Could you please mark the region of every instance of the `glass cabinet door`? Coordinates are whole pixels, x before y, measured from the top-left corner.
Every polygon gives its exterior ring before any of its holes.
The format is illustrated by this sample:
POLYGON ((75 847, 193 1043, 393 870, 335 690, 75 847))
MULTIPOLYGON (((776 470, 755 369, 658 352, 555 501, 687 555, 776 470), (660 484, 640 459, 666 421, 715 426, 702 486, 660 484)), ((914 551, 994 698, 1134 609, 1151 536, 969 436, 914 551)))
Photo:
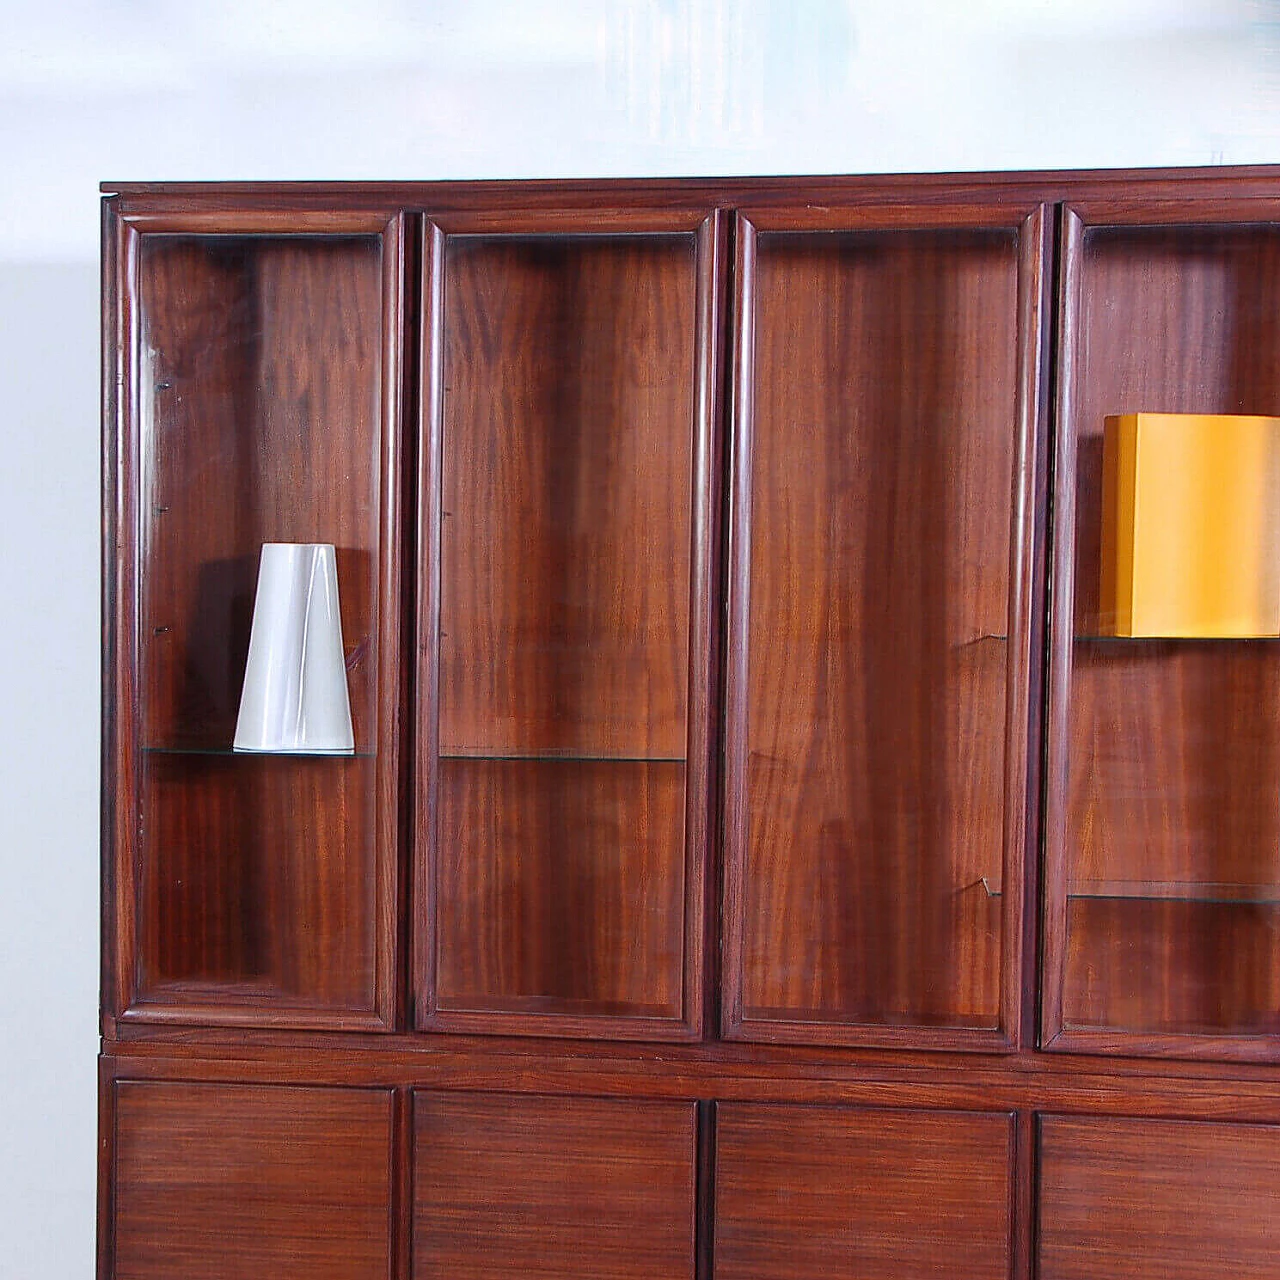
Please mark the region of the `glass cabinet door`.
POLYGON ((402 280, 400 219, 388 213, 334 213, 310 217, 250 212, 185 218, 150 206, 120 219, 117 239, 121 396, 116 430, 124 480, 114 494, 114 622, 120 674, 108 693, 116 711, 108 790, 115 826, 116 1010, 127 1018, 383 1028, 394 1016, 398 647, 397 448, 400 393, 399 314, 402 280), (353 748, 334 755, 269 743, 254 753, 235 749, 263 547, 276 542, 333 546, 342 649, 331 664, 333 690, 347 686, 353 748))
POLYGON ((726 747, 725 1034, 750 1040, 968 1048, 1008 1046, 1016 1038, 1021 980, 1022 893, 1032 700, 1033 498, 1042 423, 1040 372, 1048 282, 1045 212, 992 208, 745 210, 738 223, 726 747))
POLYGON ((418 865, 414 914, 417 1015, 420 1028, 658 1037, 687 1037, 700 1026, 707 810, 712 568, 718 219, 704 212, 635 212, 596 215, 566 211, 519 217, 457 215, 428 225, 424 256, 427 317, 422 360, 427 407, 422 453, 418 865))
POLYGON ((1125 522, 1163 520, 1138 532, 1164 554, 1181 547, 1174 580, 1186 610, 1186 581, 1204 574, 1212 585, 1246 560, 1258 563, 1257 598, 1274 594, 1278 544, 1271 516, 1249 531, 1239 513, 1259 496, 1275 510, 1275 462, 1240 467, 1238 415, 1280 416, 1280 236, 1274 202, 1180 203, 1178 208, 1097 202, 1065 211, 1056 488, 1050 727, 1046 828, 1045 982, 1042 1041, 1048 1047, 1096 1052, 1274 1058, 1280 1050, 1280 642, 1274 622, 1209 626, 1167 610, 1154 622, 1116 617, 1116 565, 1135 591, 1155 592, 1160 576, 1107 533, 1125 522), (1175 475, 1175 437, 1150 435, 1128 467, 1128 491, 1107 479, 1121 467, 1113 415, 1186 415, 1194 448, 1175 475), (1235 531, 1230 566, 1202 563, 1221 525, 1235 531))

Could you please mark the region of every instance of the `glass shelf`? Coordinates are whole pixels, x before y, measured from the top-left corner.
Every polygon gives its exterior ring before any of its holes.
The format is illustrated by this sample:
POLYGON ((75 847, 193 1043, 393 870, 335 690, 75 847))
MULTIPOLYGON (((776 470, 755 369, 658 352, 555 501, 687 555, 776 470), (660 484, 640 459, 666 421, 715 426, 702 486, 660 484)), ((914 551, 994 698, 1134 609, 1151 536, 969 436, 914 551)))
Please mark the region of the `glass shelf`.
POLYGON ((1280 905, 1280 884, 1246 884, 1223 882, 1186 882, 1130 880, 1076 880, 1069 887, 1067 898, 1111 900, 1157 901, 1211 904, 1280 905))
POLYGON ((491 751, 484 749, 455 749, 438 752, 438 758, 443 761, 526 762, 608 763, 687 764, 686 757, 579 752, 568 749, 558 750, 517 752, 513 751, 491 751))
MULTIPOLYGON (((1272 644, 1280 641, 1280 635, 1274 636, 1123 636, 1100 634, 1074 634, 1071 639, 1077 643, 1130 646, 1137 645, 1185 644, 1199 645, 1220 644, 1272 644)), ((1000 633, 982 633, 966 640, 957 642, 952 648, 963 649, 986 643, 1007 643, 1008 635, 1000 633)))
POLYGON ((239 759, 268 758, 347 759, 373 759, 377 753, 370 750, 357 750, 353 752, 319 752, 251 751, 236 750, 230 747, 189 747, 145 746, 141 748, 143 755, 191 757, 234 757, 239 759))

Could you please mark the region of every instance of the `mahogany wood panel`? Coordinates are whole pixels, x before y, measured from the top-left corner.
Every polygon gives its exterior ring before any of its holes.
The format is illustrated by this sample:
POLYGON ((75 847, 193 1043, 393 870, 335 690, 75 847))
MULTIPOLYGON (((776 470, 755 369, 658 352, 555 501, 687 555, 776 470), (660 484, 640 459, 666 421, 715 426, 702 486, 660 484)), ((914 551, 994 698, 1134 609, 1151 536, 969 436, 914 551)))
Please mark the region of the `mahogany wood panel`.
POLYGON ((857 1280, 901 1280, 948 1275, 1006 1280, 1009 1274, 1013 1119, 1010 1115, 846 1110, 832 1108, 722 1104, 717 1107, 716 1142, 715 1272, 718 1280, 804 1280, 816 1276, 857 1280))
POLYGON ((204 1028, 127 1026, 128 1039, 107 1042, 106 1068, 125 1078, 387 1086, 523 1094, 844 1105, 856 1107, 975 1111, 1082 1112, 1100 1115, 1200 1118, 1209 1120, 1280 1123, 1280 1082, 1274 1069, 1253 1064, 1186 1061, 1161 1062, 1158 1073, 1144 1060, 1041 1053, 952 1055, 929 1051, 858 1052, 725 1042, 652 1045, 600 1040, 596 1042, 450 1034, 392 1036, 346 1033, 311 1035, 300 1045, 297 1032, 219 1029, 218 1038, 204 1028))
POLYGON ((1063 1021, 1065 1028, 1109 1027, 1174 1036, 1238 1034, 1280 1038, 1280 901, 1262 904, 1117 896, 1108 898, 1069 898, 1063 1021))
POLYGON ((117 440, 124 482, 113 514, 123 554, 110 567, 119 606, 112 623, 120 653, 137 652, 137 676, 112 690, 119 718, 111 772, 135 793, 116 800, 117 1005, 127 1016, 377 1025, 393 1018, 398 784, 398 442, 402 268, 398 220, 329 214, 327 235, 272 235, 289 227, 226 212, 200 236, 179 219, 123 228, 118 287, 126 309, 118 329, 134 344, 108 353, 124 382, 123 426, 117 440), (335 543, 357 757, 354 761, 233 761, 229 757, 244 667, 260 546, 266 541, 329 541, 335 543))
POLYGON ((709 821, 717 491, 717 374, 725 228, 721 218, 638 208, 603 217, 563 210, 563 218, 486 219, 481 210, 424 229, 417 824, 413 971, 418 1027, 687 1039, 701 1024, 709 821))
POLYGON ((114 1267, 108 1280, 260 1280, 264 1275, 285 1280, 385 1280, 389 1273, 391 1098, 389 1091, 122 1081, 115 1085, 114 1267))
POLYGON ((227 748, 235 730, 261 544, 271 541, 331 541, 339 548, 339 585, 353 719, 359 744, 368 748, 375 733, 373 644, 377 618, 376 567, 379 521, 381 305, 381 243, 376 237, 328 238, 143 236, 139 257, 141 395, 144 399, 142 596, 143 743, 151 747, 227 748))
POLYGON ((887 230, 873 226, 819 234, 741 229, 735 502, 733 526, 727 825, 728 1031, 750 1037, 856 1042, 900 1035, 941 1043, 949 1032, 1008 1039, 1017 1021, 1022 849, 1027 759, 1030 544, 1022 523, 1035 466, 1046 245, 1043 217, 987 211, 987 225, 887 230))
POLYGON ((420 1093, 415 1098, 413 1280, 445 1275, 454 1280, 503 1280, 516 1276, 626 1280, 694 1280, 695 1106, 684 1103, 420 1093))
POLYGON ((1129 1280, 1271 1280, 1280 1269, 1280 1127, 1047 1116, 1040 1125, 1039 1280, 1093 1280, 1102 1275, 1124 1276, 1129 1280))
POLYGON ((439 748, 443 755, 560 754, 683 758, 686 751, 696 292, 694 236, 651 238, 448 237, 445 250, 443 489, 439 748))
POLYGON ((680 1018, 684 920, 681 854, 684 819, 684 765, 678 762, 452 760, 440 762, 437 999, 441 1010, 614 1015, 674 1019, 680 1018))
POLYGON ((1224 1053, 1275 1054, 1280 1043, 1247 1039, 1275 1030, 1280 958, 1276 908, 1193 902, 1197 898, 1280 898, 1280 811, 1274 797, 1280 766, 1280 641, 1123 641, 1095 639, 1099 632, 1102 432, 1105 415, 1135 411, 1280 414, 1280 321, 1273 302, 1280 279, 1280 229, 1262 224, 1266 208, 1225 210, 1218 226, 1189 203, 1172 227, 1126 225, 1143 210, 1133 208, 1065 214, 1063 336, 1059 352, 1060 416, 1055 573, 1061 586, 1053 643, 1054 697, 1049 778, 1045 1040, 1067 1028, 1061 1047, 1089 1042, 1089 1030, 1125 1033, 1130 1051, 1189 1051, 1166 1037, 1193 1034, 1239 1035, 1219 1046, 1224 1053), (1071 901, 1076 893, 1105 895, 1106 903, 1071 901), (1147 895, 1191 902, 1142 902, 1147 895))
POLYGON ((150 1006, 211 1006, 228 1017, 231 1005, 340 1011, 369 1011, 374 985, 374 881, 364 856, 373 822, 372 778, 368 760, 264 756, 218 756, 152 753, 143 759, 143 824, 151 851, 142 873, 137 1014, 161 1011, 150 1006))

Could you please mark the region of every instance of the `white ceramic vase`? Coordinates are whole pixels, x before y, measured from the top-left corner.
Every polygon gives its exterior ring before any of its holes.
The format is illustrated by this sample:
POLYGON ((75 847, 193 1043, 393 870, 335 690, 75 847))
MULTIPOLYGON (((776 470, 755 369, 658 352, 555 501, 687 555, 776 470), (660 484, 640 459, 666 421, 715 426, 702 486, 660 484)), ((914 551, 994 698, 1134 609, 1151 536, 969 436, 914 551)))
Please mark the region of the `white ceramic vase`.
POLYGON ((233 747, 242 752, 309 754, 354 754, 354 742, 344 658, 334 546, 329 544, 266 543, 262 546, 247 664, 233 747))

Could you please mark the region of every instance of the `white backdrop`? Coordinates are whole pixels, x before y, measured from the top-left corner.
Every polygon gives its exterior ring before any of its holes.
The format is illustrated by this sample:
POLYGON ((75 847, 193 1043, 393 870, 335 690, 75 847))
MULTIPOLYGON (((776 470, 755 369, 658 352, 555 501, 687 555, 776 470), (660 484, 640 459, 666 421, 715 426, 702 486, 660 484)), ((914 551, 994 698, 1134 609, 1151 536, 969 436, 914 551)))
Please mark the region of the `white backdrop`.
POLYGON ((413 178, 898 171, 1280 162, 1280 0, 470 0, 236 0, 201 5, 179 0, 0 0, 0 423, 6 435, 0 469, 3 734, 0 744, 0 1184, 0 1275, 30 1280, 91 1277, 93 1265, 97 961, 98 523, 97 182, 102 179, 413 178))

